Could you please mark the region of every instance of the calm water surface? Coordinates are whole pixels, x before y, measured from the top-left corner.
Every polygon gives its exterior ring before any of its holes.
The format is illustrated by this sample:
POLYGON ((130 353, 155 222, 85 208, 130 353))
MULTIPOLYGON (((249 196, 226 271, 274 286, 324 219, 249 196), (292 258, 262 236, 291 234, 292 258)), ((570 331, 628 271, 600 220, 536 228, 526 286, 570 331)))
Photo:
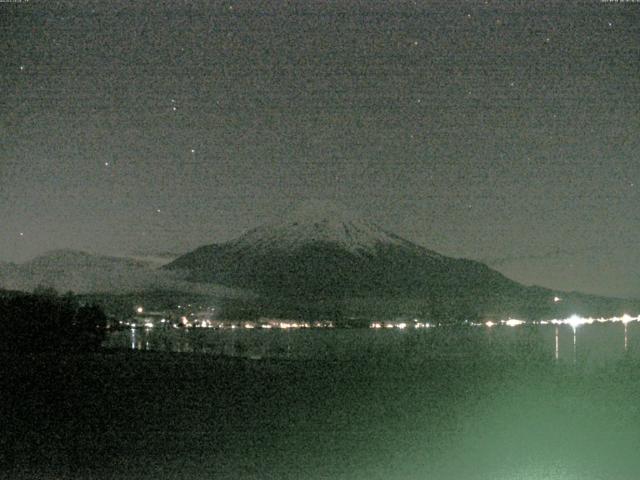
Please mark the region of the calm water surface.
POLYGON ((637 480, 640 464, 640 327, 637 323, 624 324, 581 325, 574 333, 569 325, 438 328, 418 330, 288 330, 138 329, 112 333, 106 345, 115 348, 98 353, 63 357, 37 356, 20 359, 7 380, 14 392, 3 390, 3 405, 10 406, 0 444, 0 460, 7 450, 10 469, 0 470, 1 479, 138 480, 165 479, 292 480, 637 480))
MULTIPOLYGON (((409 357, 420 357, 474 354, 466 348, 468 333, 452 327, 436 327, 428 329, 411 330, 385 329, 242 329, 145 329, 137 328, 111 333, 105 346, 138 350, 205 353, 260 359, 277 358, 304 359, 344 359, 391 354, 409 357)), ((640 325, 634 321, 625 327, 622 323, 597 323, 579 326, 575 331, 568 325, 537 325, 464 327, 473 332, 474 341, 502 350, 534 349, 561 362, 572 362, 587 366, 605 365, 625 357, 636 356, 640 353, 640 325)))

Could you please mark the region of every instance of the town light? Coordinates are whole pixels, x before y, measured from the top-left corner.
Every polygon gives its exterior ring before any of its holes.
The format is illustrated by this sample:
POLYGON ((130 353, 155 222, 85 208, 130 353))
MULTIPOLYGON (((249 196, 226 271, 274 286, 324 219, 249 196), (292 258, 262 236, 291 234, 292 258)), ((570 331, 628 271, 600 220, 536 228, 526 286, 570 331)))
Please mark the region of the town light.
POLYGON ((567 318, 565 322, 571 326, 574 330, 579 326, 585 323, 585 319, 584 319, 574 314, 571 317, 567 318))
POLYGON ((629 315, 625 313, 621 318, 622 323, 626 325, 628 323, 636 319, 634 319, 634 318, 629 315))
POLYGON ((512 327, 518 326, 523 324, 526 323, 522 320, 512 319, 510 319, 505 322, 505 325, 512 327))

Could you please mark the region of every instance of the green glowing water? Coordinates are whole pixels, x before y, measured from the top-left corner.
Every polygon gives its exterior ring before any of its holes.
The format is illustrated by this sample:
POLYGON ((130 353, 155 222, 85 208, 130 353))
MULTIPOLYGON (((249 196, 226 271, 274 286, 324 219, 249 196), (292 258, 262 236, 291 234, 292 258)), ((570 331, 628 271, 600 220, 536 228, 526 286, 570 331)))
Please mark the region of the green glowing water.
MULTIPOLYGON (((205 350, 208 354, 127 350, 63 358, 31 357, 3 376, 14 387, 5 404, 12 406, 12 428, 3 438, 6 478, 185 479, 395 479, 478 480, 598 479, 635 480, 640 469, 640 359, 637 355, 637 326, 630 326, 625 351, 622 325, 592 326, 577 330, 575 358, 571 328, 559 331, 559 359, 555 356, 555 329, 450 329, 424 333, 352 331, 268 333, 239 333, 232 342, 222 337, 183 340, 183 350, 205 350), (237 344, 238 338, 249 346, 227 347, 241 357, 218 357, 215 349, 237 344), (262 360, 251 352, 254 347, 262 350, 262 360)), ((147 339, 152 349, 161 334, 155 333, 147 339)))

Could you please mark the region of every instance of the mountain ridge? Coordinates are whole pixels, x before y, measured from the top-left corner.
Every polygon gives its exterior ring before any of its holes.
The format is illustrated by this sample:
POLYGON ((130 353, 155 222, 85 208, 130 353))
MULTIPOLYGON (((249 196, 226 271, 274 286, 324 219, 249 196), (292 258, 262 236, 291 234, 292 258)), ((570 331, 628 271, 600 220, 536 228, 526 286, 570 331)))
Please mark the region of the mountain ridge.
POLYGON ((512 316, 531 318, 551 318, 573 313, 594 314, 601 312, 622 313, 622 308, 636 303, 580 294, 568 294, 543 287, 522 285, 479 261, 445 256, 394 234, 370 222, 363 221, 352 214, 341 212, 331 205, 317 210, 305 206, 300 214, 296 210, 278 221, 259 226, 230 241, 202 246, 178 258, 162 268, 187 272, 187 280, 199 282, 211 282, 252 291, 261 296, 261 303, 238 306, 239 316, 251 311, 256 315, 280 315, 309 318, 320 317, 370 317, 381 314, 381 308, 386 316, 411 314, 425 318, 505 318, 512 316), (560 293, 564 300, 562 304, 555 303, 554 299, 560 293))
POLYGON ((520 285, 481 263, 471 260, 450 258, 404 239, 372 223, 363 221, 351 215, 338 214, 333 218, 334 208, 319 215, 295 214, 284 218, 278 222, 256 227, 237 238, 223 243, 202 246, 178 258, 163 268, 188 271, 188 280, 202 282, 214 282, 231 287, 248 289, 279 303, 308 304, 343 302, 350 298, 426 298, 429 303, 448 304, 451 296, 467 298, 474 294, 478 302, 484 302, 498 291, 517 290, 520 285))

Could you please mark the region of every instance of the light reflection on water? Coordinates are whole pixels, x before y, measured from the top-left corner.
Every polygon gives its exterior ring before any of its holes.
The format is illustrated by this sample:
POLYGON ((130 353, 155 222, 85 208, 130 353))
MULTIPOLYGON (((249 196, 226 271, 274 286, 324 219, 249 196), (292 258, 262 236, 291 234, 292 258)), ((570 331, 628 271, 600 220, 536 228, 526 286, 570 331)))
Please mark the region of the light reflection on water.
MULTIPOLYGON (((108 424, 110 433, 93 444, 103 449, 117 440, 114 457, 106 455, 95 479, 208 478, 251 480, 262 478, 325 480, 412 480, 425 479, 448 480, 636 480, 640 469, 640 409, 636 404, 640 394, 640 323, 593 324, 575 327, 563 324, 475 327, 447 327, 417 330, 379 329, 224 330, 206 329, 130 329, 112 333, 106 345, 125 349, 186 352, 254 358, 374 358, 374 362, 255 362, 201 355, 132 355, 128 353, 75 357, 77 362, 91 362, 90 377, 95 384, 94 368, 101 372, 100 391, 119 392, 112 396, 86 394, 84 419, 92 423, 95 411, 103 413, 89 429, 76 428, 93 440, 96 431, 108 424), (391 362, 377 361, 392 352, 391 362), (426 357, 427 362, 402 361, 426 357), (583 369, 584 365, 612 367, 583 369), (632 362, 617 361, 632 356, 632 362)), ((46 458, 76 464, 68 449, 96 457, 74 436, 47 446, 46 458)))
POLYGON ((558 361, 600 365, 620 359, 626 354, 636 354, 638 341, 640 337, 640 325, 616 323, 602 324, 594 323, 573 328, 569 325, 561 325, 470 327, 465 330, 458 330, 445 327, 419 331, 408 330, 404 331, 381 329, 314 329, 292 330, 237 329, 229 330, 201 329, 131 329, 112 333, 105 343, 106 347, 209 354, 253 358, 347 358, 357 356, 372 356, 393 351, 408 356, 451 355, 464 355, 471 352, 465 350, 466 342, 457 340, 470 335, 492 348, 507 350, 535 349, 558 361))
MULTIPOLYGON (((252 458, 266 459, 275 474, 262 477, 354 480, 380 478, 399 480, 430 478, 441 480, 573 479, 598 480, 630 480, 637 479, 640 413, 636 404, 640 384, 620 360, 631 356, 640 360, 640 323, 579 325, 559 324, 480 327, 445 327, 419 330, 379 329, 226 330, 204 329, 154 329, 116 332, 109 340, 111 346, 170 351, 219 354, 250 358, 284 358, 347 359, 355 357, 374 357, 374 363, 356 364, 358 374, 342 374, 340 362, 289 362, 239 363, 222 361, 220 365, 243 366, 228 378, 239 376, 238 384, 246 391, 271 392, 255 412, 266 412, 276 390, 282 402, 285 434, 279 438, 271 427, 279 416, 270 413, 258 423, 266 449, 252 458), (270 378, 263 383, 247 380, 242 376, 254 368, 270 378), (321 365, 329 371, 320 375, 313 365, 321 365), (425 363, 406 361, 414 358, 427 358, 425 363), (319 470, 317 477, 307 474, 312 469, 319 470), (377 361, 386 355, 392 362, 377 361), (379 368, 381 376, 371 374, 379 368)), ((244 456, 231 457, 238 448, 225 450, 225 459, 201 457, 217 467, 226 462, 232 472, 219 478, 251 478, 236 476, 244 456)), ((248 442, 257 434, 252 429, 243 441, 248 442)), ((200 471, 190 477, 205 478, 200 471)))

